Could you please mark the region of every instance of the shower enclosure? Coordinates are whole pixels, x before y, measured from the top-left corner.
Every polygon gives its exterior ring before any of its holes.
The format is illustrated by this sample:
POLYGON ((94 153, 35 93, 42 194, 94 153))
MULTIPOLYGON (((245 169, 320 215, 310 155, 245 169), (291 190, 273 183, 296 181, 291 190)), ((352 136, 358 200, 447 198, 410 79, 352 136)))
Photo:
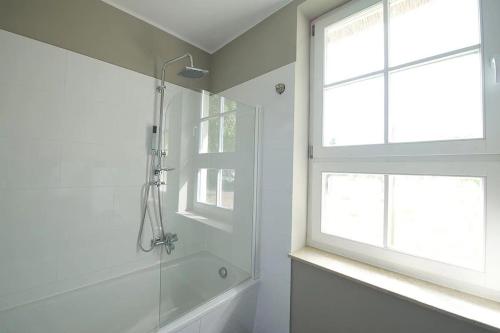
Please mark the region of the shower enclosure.
POLYGON ((160 82, 149 77, 46 44, 0 30, 0 86, 0 332, 5 333, 100 333, 150 333, 172 323, 214 298, 254 277, 258 112, 255 107, 205 91, 195 91, 166 83, 164 90, 164 117, 160 121, 160 82), (146 195, 151 179, 150 170, 159 169, 151 157, 159 152, 162 156, 158 181, 146 195), (160 147, 153 146, 153 125, 162 130, 160 147), (23 87, 25 81, 21 75, 31 73, 29 94, 23 87), (141 236, 143 251, 138 245, 138 235, 144 213, 146 217, 141 236))
POLYGON ((167 172, 163 191, 165 199, 165 229, 167 233, 174 232, 179 239, 170 255, 167 250, 161 250, 161 277, 160 326, 167 324, 192 309, 225 291, 234 287, 253 276, 255 223, 256 143, 257 119, 256 108, 224 97, 206 92, 188 92, 167 98, 165 133, 166 158, 163 165, 174 170, 167 172))

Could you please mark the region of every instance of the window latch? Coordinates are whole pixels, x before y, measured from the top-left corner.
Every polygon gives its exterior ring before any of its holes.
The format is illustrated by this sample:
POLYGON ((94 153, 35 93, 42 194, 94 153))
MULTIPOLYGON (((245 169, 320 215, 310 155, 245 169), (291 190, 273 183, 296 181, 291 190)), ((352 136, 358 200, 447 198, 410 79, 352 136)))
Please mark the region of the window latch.
POLYGON ((313 147, 314 146, 310 145, 308 147, 308 155, 309 159, 313 159, 314 155, 313 154, 313 147))

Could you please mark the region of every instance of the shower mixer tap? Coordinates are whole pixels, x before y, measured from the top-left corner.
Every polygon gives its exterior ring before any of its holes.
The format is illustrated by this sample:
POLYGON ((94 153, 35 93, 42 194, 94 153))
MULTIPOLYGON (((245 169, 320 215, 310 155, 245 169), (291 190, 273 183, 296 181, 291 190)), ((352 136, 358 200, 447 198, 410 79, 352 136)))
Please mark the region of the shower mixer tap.
POLYGON ((154 170, 154 175, 159 176, 157 175, 161 175, 162 172, 167 172, 175 170, 175 168, 159 168, 154 170))
POLYGON ((167 254, 169 254, 175 249, 175 245, 174 243, 178 241, 178 237, 177 234, 168 232, 169 233, 166 233, 164 238, 160 237, 158 237, 153 240, 151 240, 151 246, 153 247, 165 245, 165 248, 167 252, 167 254))

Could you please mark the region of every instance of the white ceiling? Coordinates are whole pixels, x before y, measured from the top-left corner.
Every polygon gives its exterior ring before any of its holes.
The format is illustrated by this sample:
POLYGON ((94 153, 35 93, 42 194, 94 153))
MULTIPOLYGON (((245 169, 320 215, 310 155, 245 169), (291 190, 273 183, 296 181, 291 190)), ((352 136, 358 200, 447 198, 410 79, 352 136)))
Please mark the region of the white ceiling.
POLYGON ((102 0, 107 3, 180 38, 210 53, 214 52, 276 11, 292 0, 102 0))

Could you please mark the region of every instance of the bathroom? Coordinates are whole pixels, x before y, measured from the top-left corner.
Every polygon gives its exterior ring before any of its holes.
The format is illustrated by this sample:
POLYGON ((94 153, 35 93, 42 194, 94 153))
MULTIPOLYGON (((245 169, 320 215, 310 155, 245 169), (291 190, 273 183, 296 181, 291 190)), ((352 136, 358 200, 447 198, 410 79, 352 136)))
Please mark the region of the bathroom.
POLYGON ((0 333, 323 333, 430 332, 479 333, 500 331, 500 13, 499 0, 0 0, 0 333))

